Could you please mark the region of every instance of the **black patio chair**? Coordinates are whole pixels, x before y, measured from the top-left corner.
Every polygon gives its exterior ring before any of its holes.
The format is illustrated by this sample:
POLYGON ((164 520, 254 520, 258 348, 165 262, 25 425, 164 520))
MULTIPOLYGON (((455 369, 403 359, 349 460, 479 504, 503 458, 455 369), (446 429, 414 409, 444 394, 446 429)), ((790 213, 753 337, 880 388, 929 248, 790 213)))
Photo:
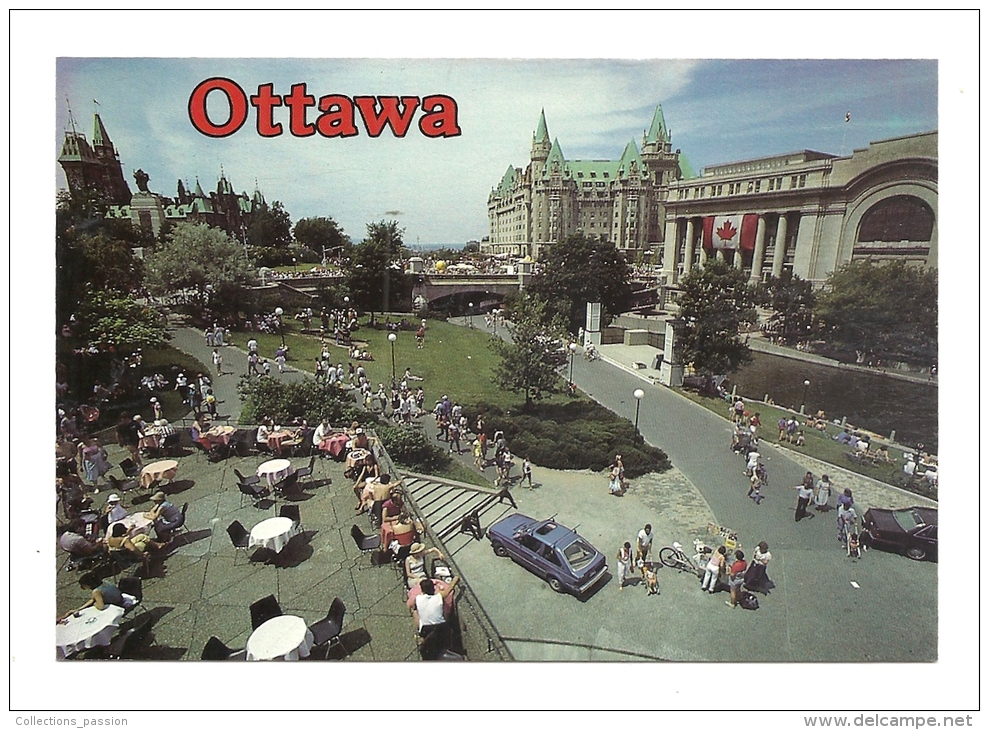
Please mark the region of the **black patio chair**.
POLYGON ((147 634, 153 622, 152 616, 149 614, 129 628, 119 633, 106 648, 105 657, 112 660, 118 660, 127 658, 134 648, 147 634))
POLYGON ((340 634, 342 630, 344 616, 346 610, 344 602, 338 597, 334 599, 325 618, 315 623, 309 627, 314 639, 314 646, 326 646, 328 654, 330 644, 334 642, 343 647, 340 641, 340 634))
POLYGON ((120 462, 120 466, 125 475, 130 478, 135 478, 139 476, 141 472, 141 470, 132 459, 128 458, 120 462))
POLYGON ((236 520, 227 527, 227 531, 233 545, 237 551, 243 551, 245 556, 250 546, 249 542, 250 534, 240 521, 236 520))
POLYGON ((301 513, 299 505, 295 504, 283 504, 280 508, 278 517, 289 517, 295 524, 301 528, 301 513))
POLYGON ((309 464, 306 466, 300 467, 295 473, 297 479, 300 479, 304 477, 311 477, 313 473, 314 465, 316 457, 311 455, 309 464))
POLYGON ((124 615, 128 614, 133 610, 139 609, 144 612, 148 611, 143 605, 143 587, 141 578, 136 576, 127 576, 120 579, 117 586, 121 593, 125 593, 134 597, 138 602, 129 608, 125 608, 124 615))
POLYGON ((211 636, 204 647, 201 656, 201 660, 213 661, 222 660, 242 660, 246 658, 246 649, 235 650, 227 646, 217 636, 211 636))
POLYGON ((122 481, 118 479, 112 474, 107 474, 107 477, 111 485, 111 489, 116 492, 123 492, 138 487, 139 485, 138 481, 133 478, 127 478, 126 480, 122 481))
POLYGON ((260 502, 270 495, 268 488, 258 484, 252 485, 239 482, 238 486, 242 496, 241 505, 244 501, 242 497, 246 496, 250 497, 255 507, 262 508, 260 502))
POLYGON ((256 630, 260 626, 272 618, 283 615, 283 612, 277 600, 273 594, 268 595, 251 604, 250 609, 252 629, 256 630))
POLYGON ((380 549, 380 534, 365 535, 357 524, 352 526, 351 535, 361 553, 371 553, 380 549))
POLYGON ((241 484, 251 485, 251 486, 259 484, 261 480, 259 476, 255 475, 249 476, 250 477, 244 475, 235 467, 233 470, 238 479, 241 484))

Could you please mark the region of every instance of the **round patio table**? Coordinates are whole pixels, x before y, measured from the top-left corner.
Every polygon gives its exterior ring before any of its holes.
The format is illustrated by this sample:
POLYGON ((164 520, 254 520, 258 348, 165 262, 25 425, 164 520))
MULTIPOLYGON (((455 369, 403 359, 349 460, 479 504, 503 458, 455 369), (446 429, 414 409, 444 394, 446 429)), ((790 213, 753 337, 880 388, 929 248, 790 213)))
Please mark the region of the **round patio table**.
POLYGON ((142 469, 140 478, 142 487, 148 489, 157 482, 164 480, 173 480, 176 475, 179 464, 177 460, 163 460, 149 463, 142 469))
POLYGON ((231 436, 235 433, 236 429, 234 427, 227 425, 218 425, 220 426, 215 426, 204 433, 203 435, 209 438, 213 442, 228 444, 231 436))
POLYGON ((120 520, 109 525, 107 531, 108 534, 112 534, 113 525, 120 524, 126 525, 128 537, 133 537, 139 534, 148 534, 153 525, 153 521, 145 517, 143 513, 133 513, 120 520))
POLYGON ((260 661, 281 660, 294 661, 308 656, 314 642, 312 634, 301 617, 282 615, 270 619, 256 629, 251 635, 246 644, 246 660, 251 661, 260 661))
POLYGON ((264 520, 253 527, 250 533, 249 547, 258 546, 268 548, 277 553, 281 551, 294 535, 299 534, 299 528, 291 518, 285 517, 275 517, 264 520))
POLYGON ((56 646, 63 658, 90 648, 109 645, 112 637, 116 631, 124 611, 122 607, 110 604, 101 611, 92 605, 75 615, 69 616, 65 623, 56 624, 56 646))
POLYGON ((273 459, 260 464, 257 468, 257 476, 266 481, 268 487, 273 487, 295 472, 289 459, 273 459))
POLYGON ((358 448, 350 451, 347 456, 346 461, 346 467, 349 468, 354 466, 359 463, 362 463, 371 453, 367 450, 358 448))

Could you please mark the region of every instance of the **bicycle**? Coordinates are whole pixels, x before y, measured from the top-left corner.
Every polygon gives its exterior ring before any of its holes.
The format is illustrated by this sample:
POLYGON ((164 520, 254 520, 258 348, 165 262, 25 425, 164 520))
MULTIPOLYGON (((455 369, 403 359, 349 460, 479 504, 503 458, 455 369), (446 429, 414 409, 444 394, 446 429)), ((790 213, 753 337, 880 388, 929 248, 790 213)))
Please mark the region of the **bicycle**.
POLYGON ((659 554, 660 561, 664 566, 676 569, 682 572, 689 572, 700 578, 704 569, 700 564, 700 560, 712 550, 699 539, 695 539, 693 544, 696 551, 695 556, 691 557, 684 552, 682 546, 679 542, 673 542, 671 546, 667 546, 660 549, 659 554))

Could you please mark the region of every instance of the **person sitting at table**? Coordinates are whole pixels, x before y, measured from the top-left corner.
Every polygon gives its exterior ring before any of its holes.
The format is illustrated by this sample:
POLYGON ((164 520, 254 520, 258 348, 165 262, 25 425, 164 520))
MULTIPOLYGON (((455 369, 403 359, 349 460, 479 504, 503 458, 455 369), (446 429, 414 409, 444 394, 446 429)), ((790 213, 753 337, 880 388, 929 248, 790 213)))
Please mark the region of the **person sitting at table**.
POLYGON ((404 568, 406 582, 406 586, 410 587, 417 584, 424 578, 426 578, 426 556, 431 553, 436 555, 439 560, 444 560, 445 558, 440 550, 436 548, 426 548, 421 542, 413 542, 411 546, 409 554, 406 558, 404 568))
POLYGON ((416 597, 413 612, 413 617, 416 623, 418 634, 422 638, 421 653, 423 659, 435 659, 442 650, 447 648, 449 641, 449 630, 444 612, 443 599, 453 591, 459 581, 459 576, 455 576, 450 583, 437 588, 432 579, 426 577, 420 581, 421 594, 416 597), (438 634, 431 639, 434 634, 438 634))
POLYGON ((119 588, 111 583, 102 581, 93 573, 87 573, 79 578, 79 586, 85 591, 90 592, 90 598, 85 603, 61 616, 57 619, 57 623, 61 623, 74 614, 82 611, 91 606, 95 606, 97 610, 101 611, 105 609, 106 605, 113 605, 125 607, 125 601, 119 588))
POLYGON ((190 436, 192 441, 199 444, 208 450, 210 447, 208 438, 204 438, 204 429, 200 420, 204 415, 200 413, 196 413, 192 424, 190 428, 190 436))
POLYGON ((148 560, 148 551, 150 547, 163 547, 163 544, 153 542, 147 534, 138 534, 131 538, 125 525, 121 523, 112 524, 111 533, 104 539, 109 553, 121 553, 126 551, 146 564, 148 560))
POLYGON ((414 521, 409 513, 403 511, 397 520, 389 524, 392 535, 392 539, 401 547, 411 545, 419 539, 424 529, 422 523, 414 521))
POLYGON ((363 450, 369 450, 369 441, 368 437, 362 428, 359 427, 355 429, 354 436, 348 445, 350 450, 362 449, 363 450))
POLYGON ((404 502, 402 493, 399 488, 395 487, 389 492, 389 496, 382 506, 382 523, 397 522, 400 516, 405 510, 404 502))
POLYGON ((357 475, 354 487, 355 493, 359 500, 361 490, 366 480, 376 478, 380 475, 380 469, 376 460, 371 452, 367 452, 365 458, 351 467, 352 471, 348 476, 353 477, 355 472, 357 475))
POLYGON ((360 503, 356 511, 363 513, 374 509, 375 503, 383 503, 388 497, 391 490, 390 479, 390 474, 382 474, 381 476, 366 480, 360 492, 360 503))
POLYGON ((154 505, 144 516, 153 522, 158 540, 165 544, 170 542, 174 532, 184 524, 185 518, 180 508, 168 501, 164 492, 158 491, 150 498, 154 505))
POLYGON ((312 441, 313 447, 320 448, 323 441, 332 435, 332 430, 326 418, 323 418, 320 423, 313 432, 312 441))
POLYGON ((273 430, 274 423, 269 419, 262 422, 258 427, 256 434, 256 443, 266 450, 268 447, 268 440, 273 430))
POLYGON ((92 542, 84 537, 85 525, 81 519, 77 518, 71 521, 68 527, 59 538, 59 547, 70 555, 71 561, 66 569, 73 569, 73 563, 100 555, 104 552, 102 544, 92 542))
POLYGON ((124 519, 128 514, 127 510, 123 506, 119 496, 115 494, 110 494, 104 507, 103 513, 106 518, 108 524, 124 519))

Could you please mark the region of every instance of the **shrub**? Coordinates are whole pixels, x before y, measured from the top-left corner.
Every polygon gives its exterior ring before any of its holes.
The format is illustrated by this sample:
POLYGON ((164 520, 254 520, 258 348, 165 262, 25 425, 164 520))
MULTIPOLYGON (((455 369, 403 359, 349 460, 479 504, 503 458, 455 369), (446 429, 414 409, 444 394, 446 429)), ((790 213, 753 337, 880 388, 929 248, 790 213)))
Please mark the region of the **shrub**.
POLYGON ((349 394, 308 379, 298 382, 286 383, 270 377, 254 377, 242 376, 238 386, 238 391, 244 404, 240 419, 244 423, 258 423, 267 418, 287 424, 298 418, 304 418, 311 424, 318 423, 323 417, 334 423, 367 422, 373 416, 355 404, 349 394))
POLYGON ((422 473, 436 473, 445 469, 451 460, 448 454, 429 442, 425 434, 420 430, 406 426, 389 426, 384 425, 376 427, 376 432, 392 461, 414 471, 422 473))
POLYGON ((633 478, 651 472, 661 472, 671 468, 667 453, 646 444, 630 422, 616 415, 594 402, 580 400, 562 404, 545 404, 536 406, 534 413, 520 415, 504 412, 489 404, 476 404, 467 409, 473 419, 479 411, 485 414, 489 432, 503 430, 513 453, 521 457, 528 456, 533 463, 550 468, 603 470, 612 463, 616 454, 622 454, 627 476, 633 478))

